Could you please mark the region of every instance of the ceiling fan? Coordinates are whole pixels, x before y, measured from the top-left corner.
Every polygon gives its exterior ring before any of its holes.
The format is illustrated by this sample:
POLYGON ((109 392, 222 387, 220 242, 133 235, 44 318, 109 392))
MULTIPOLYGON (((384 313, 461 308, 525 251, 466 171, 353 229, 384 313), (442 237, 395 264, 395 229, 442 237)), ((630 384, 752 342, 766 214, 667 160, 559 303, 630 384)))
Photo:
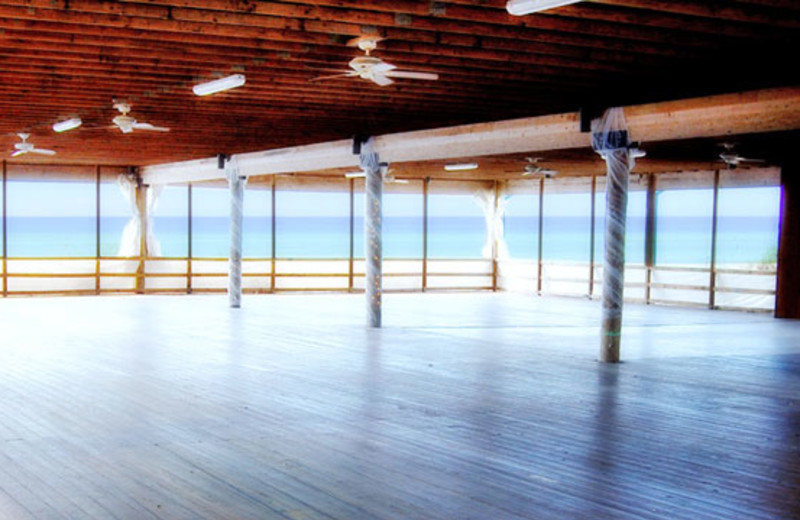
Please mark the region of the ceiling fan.
POLYGON ((545 168, 537 164, 544 159, 540 157, 526 157, 526 163, 524 170, 521 175, 524 176, 541 175, 547 178, 554 178, 559 173, 555 170, 545 168))
POLYGON ((735 143, 727 143, 719 143, 725 150, 718 155, 719 159, 727 165, 729 169, 735 169, 742 163, 748 162, 751 163, 764 163, 765 161, 761 159, 745 158, 734 151, 735 147, 735 143))
POLYGON ((34 144, 26 141, 30 137, 30 133, 19 133, 17 134, 20 138, 22 142, 14 144, 15 151, 11 155, 11 157, 17 157, 28 153, 32 153, 50 156, 57 154, 54 150, 36 148, 34 144))
POLYGON ((130 133, 136 130, 164 132, 170 132, 169 128, 155 126, 149 123, 145 123, 139 122, 129 114, 132 106, 128 103, 114 100, 113 107, 119 111, 121 115, 114 117, 112 121, 116 127, 120 129, 122 133, 130 133))
POLYGON ((380 86, 388 86, 395 82, 390 78, 399 78, 425 80, 439 80, 438 74, 425 72, 400 70, 394 65, 388 63, 370 54, 376 47, 381 38, 374 36, 362 36, 349 41, 348 46, 356 46, 365 52, 365 56, 358 56, 352 59, 349 63, 351 70, 332 75, 313 78, 309 81, 317 81, 347 77, 358 77, 372 82, 380 86))
MULTIPOLYGON (((399 179, 394 177, 394 173, 387 163, 381 163, 380 168, 381 174, 385 183, 408 184, 410 180, 404 179, 399 179)), ((365 172, 361 171, 354 171, 352 172, 345 173, 345 178, 362 178, 366 177, 365 172)))

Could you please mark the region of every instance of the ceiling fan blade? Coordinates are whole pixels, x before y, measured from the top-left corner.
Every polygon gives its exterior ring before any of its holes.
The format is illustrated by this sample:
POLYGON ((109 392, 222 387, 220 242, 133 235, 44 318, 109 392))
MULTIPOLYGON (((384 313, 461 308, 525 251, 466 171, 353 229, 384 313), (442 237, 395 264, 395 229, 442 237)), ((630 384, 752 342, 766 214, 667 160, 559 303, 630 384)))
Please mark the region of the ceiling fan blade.
POLYGON ((11 157, 15 157, 23 155, 29 152, 26 150, 17 150, 11 154, 11 157))
POLYGON ((738 162, 742 162, 763 163, 767 161, 760 159, 746 158, 742 157, 738 157, 738 162))
POLYGON ((380 86, 387 86, 395 83, 389 78, 385 75, 381 74, 373 74, 370 79, 376 84, 380 86))
POLYGON ((397 78, 417 79, 422 80, 439 80, 439 75, 435 73, 431 73, 415 71, 392 70, 385 73, 386 76, 397 78))
POLYGON ((326 81, 325 80, 357 76, 357 73, 351 71, 348 72, 344 72, 332 75, 321 76, 309 79, 308 82, 326 81))
POLYGON ((377 64, 372 67, 372 73, 384 75, 388 72, 396 69, 396 66, 393 65, 386 62, 382 62, 377 64))
POLYGON ((37 148, 35 148, 31 150, 32 153, 36 153, 36 154, 52 156, 56 154, 57 153, 53 150, 37 148))
POLYGON ((152 131, 163 132, 168 132, 171 130, 168 128, 155 126, 149 123, 140 123, 138 122, 133 124, 132 128, 136 130, 152 131))

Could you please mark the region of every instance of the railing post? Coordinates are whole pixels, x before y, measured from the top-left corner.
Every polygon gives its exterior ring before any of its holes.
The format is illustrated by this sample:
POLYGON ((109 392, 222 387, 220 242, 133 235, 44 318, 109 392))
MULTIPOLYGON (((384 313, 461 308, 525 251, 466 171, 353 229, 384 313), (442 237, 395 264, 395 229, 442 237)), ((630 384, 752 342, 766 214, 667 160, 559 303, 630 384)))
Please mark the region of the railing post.
POLYGON ((543 175, 539 181, 539 200, 538 223, 538 251, 537 274, 537 294, 541 296, 543 285, 542 277, 543 271, 543 220, 544 196, 545 180, 543 175))
POLYGON ((2 271, 2 293, 3 297, 8 297, 8 276, 7 253, 7 164, 4 159, 2 162, 2 271))
POLYGON ((423 181, 423 247, 422 270, 422 291, 427 292, 428 274, 428 224, 429 186, 431 181, 431 177, 426 177, 423 181))
POLYGON ((101 188, 100 182, 101 178, 101 171, 100 166, 96 166, 96 180, 95 207, 96 211, 95 220, 95 239, 96 243, 95 268, 95 294, 99 296, 101 289, 101 263, 100 259, 101 253, 101 188))
POLYGON ((590 210, 591 214, 590 219, 590 246, 589 269, 589 286, 588 297, 592 299, 594 291, 594 274, 595 252, 595 237, 596 197, 596 176, 593 172, 591 179, 591 195, 590 210))
POLYGON ((716 169, 714 173, 713 200, 712 219, 711 247, 709 289, 709 309, 713 310, 716 306, 716 253, 718 218, 718 207, 720 176, 720 170, 716 169))
POLYGON ((349 249, 348 272, 348 292, 353 292, 354 288, 354 205, 355 207, 354 200, 355 196, 354 189, 354 180, 352 177, 349 181, 350 206, 349 209, 349 249))
POLYGON ((651 298, 651 289, 653 269, 656 263, 656 234, 657 230, 656 223, 657 212, 656 201, 656 196, 657 178, 653 173, 648 176, 648 182, 646 196, 645 246, 644 256, 646 271, 645 298, 645 304, 650 304, 651 298))
POLYGON ((140 231, 139 258, 139 262, 136 273, 136 293, 141 294, 145 293, 146 260, 148 256, 147 237, 147 223, 148 219, 146 197, 148 186, 143 184, 138 172, 136 172, 137 183, 136 190, 136 202, 140 223, 139 227, 140 231))
POLYGON ((276 176, 272 175, 271 192, 271 265, 270 286, 270 290, 273 294, 276 289, 276 228, 277 230, 276 221, 276 176))
POLYGON ((186 292, 191 295, 192 291, 192 268, 193 248, 192 244, 193 238, 193 230, 192 226, 193 214, 193 187, 190 181, 187 188, 188 207, 187 230, 188 237, 187 256, 186 292))

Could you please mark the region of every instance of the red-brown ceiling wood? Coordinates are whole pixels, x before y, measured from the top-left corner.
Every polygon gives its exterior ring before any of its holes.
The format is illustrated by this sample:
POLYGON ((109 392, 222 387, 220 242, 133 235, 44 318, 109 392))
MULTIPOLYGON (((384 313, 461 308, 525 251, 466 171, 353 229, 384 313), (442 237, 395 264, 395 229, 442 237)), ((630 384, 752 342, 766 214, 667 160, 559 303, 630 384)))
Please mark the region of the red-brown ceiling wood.
POLYGON ((41 163, 144 165, 339 139, 357 134, 386 133, 576 110, 795 84, 800 82, 796 68, 771 66, 771 59, 799 46, 800 6, 793 0, 716 0, 698 3, 688 0, 593 0, 525 17, 508 16, 504 0, 417 1, 413 0, 323 0, 278 2, 247 0, 141 0, 114 2, 95 0, 0 0, 0 153, 11 154, 16 132, 31 131, 33 143, 57 150, 55 158, 23 156, 11 161, 41 163), (402 69, 440 73, 439 82, 402 80, 382 88, 356 77, 309 83, 312 78, 348 68, 348 61, 362 52, 345 44, 363 33, 385 37, 374 54, 402 69), (135 118, 173 129, 169 134, 122 133, 106 128, 117 113, 111 106, 113 97, 131 102, 135 118), (236 72, 247 74, 247 85, 235 91, 200 100, 190 92, 193 83, 236 72), (52 133, 51 123, 76 114, 86 121, 83 128, 61 135, 52 133))

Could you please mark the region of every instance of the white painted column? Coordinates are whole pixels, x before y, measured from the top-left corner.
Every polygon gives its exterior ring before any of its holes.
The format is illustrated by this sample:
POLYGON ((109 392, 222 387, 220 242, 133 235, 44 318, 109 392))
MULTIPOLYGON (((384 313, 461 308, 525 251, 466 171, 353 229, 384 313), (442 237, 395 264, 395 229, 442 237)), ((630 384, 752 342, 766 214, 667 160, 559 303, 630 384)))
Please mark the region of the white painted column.
POLYGON ((605 246, 603 270, 602 319, 600 361, 610 363, 617 363, 620 359, 620 342, 621 338, 625 260, 625 241, 628 186, 630 173, 634 166, 636 158, 644 155, 640 150, 632 149, 624 114, 621 108, 608 109, 593 131, 594 136, 594 148, 605 160, 607 167, 605 227, 605 246))
POLYGON ((364 225, 366 274, 365 287, 369 327, 381 328, 382 280, 382 202, 383 178, 378 155, 374 150, 372 137, 369 140, 361 144, 360 157, 360 165, 366 175, 365 182, 366 203, 364 225))
POLYGON ((242 235, 243 221, 243 200, 246 178, 240 176, 238 167, 235 158, 225 163, 226 175, 229 183, 230 199, 230 243, 228 285, 229 307, 236 308, 241 307, 242 285, 242 249, 243 239, 242 235))

